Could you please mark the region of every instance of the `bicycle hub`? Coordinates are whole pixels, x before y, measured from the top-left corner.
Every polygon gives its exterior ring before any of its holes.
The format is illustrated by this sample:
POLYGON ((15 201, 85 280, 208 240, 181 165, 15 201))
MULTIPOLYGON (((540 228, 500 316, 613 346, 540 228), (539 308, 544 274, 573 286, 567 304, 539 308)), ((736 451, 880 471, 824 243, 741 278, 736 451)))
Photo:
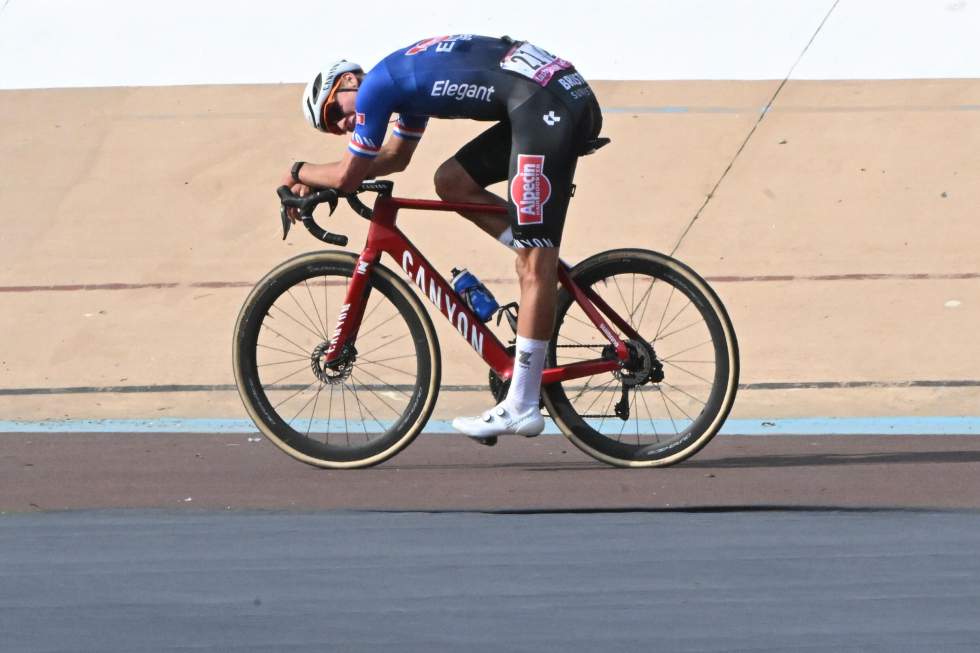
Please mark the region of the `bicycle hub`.
POLYGON ((324 341, 316 347, 311 355, 311 368, 316 378, 326 384, 336 384, 341 383, 349 377, 353 369, 353 365, 356 360, 356 349, 351 345, 346 345, 335 359, 329 363, 324 362, 325 353, 330 346, 329 342, 324 341))

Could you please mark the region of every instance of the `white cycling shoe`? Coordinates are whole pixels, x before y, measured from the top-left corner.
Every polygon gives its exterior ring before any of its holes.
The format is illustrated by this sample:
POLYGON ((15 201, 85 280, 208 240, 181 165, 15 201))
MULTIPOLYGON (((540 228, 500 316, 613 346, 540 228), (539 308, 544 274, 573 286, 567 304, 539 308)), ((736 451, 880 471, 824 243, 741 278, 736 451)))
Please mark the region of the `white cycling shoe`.
POLYGON ((514 434, 530 437, 538 435, 544 430, 545 423, 538 406, 533 406, 523 413, 515 414, 501 403, 478 417, 458 417, 453 420, 452 425, 455 429, 461 432, 483 444, 492 445, 496 443, 496 436, 506 434, 514 434))

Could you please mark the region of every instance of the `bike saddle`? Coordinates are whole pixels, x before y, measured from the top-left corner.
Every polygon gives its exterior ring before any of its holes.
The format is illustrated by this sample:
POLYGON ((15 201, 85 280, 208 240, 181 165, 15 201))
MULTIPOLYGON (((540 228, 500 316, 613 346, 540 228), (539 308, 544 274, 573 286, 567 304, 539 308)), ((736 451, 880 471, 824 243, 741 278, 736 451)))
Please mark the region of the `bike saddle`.
POLYGON ((611 142, 611 138, 602 137, 592 139, 585 142, 582 150, 579 156, 585 156, 590 155, 611 142))

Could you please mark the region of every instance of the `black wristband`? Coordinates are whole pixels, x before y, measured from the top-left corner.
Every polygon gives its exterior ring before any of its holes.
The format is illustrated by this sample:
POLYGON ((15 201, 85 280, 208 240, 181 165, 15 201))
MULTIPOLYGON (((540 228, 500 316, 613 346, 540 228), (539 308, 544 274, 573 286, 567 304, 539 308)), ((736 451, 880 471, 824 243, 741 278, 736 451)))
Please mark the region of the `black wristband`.
POLYGON ((298 184, 304 183, 299 179, 299 172, 301 168, 305 165, 305 161, 297 161, 292 165, 291 172, 291 176, 294 182, 298 184))

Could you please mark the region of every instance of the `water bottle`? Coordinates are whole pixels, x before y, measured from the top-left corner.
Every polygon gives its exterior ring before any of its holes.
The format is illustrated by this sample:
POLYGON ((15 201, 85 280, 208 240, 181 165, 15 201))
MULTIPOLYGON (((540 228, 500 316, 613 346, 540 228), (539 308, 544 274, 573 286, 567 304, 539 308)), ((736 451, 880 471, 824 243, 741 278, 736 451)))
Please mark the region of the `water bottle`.
POLYGON ((453 268, 451 284, 456 292, 463 298, 465 302, 481 321, 485 322, 490 319, 499 306, 492 294, 474 275, 464 268, 462 269, 453 268))

